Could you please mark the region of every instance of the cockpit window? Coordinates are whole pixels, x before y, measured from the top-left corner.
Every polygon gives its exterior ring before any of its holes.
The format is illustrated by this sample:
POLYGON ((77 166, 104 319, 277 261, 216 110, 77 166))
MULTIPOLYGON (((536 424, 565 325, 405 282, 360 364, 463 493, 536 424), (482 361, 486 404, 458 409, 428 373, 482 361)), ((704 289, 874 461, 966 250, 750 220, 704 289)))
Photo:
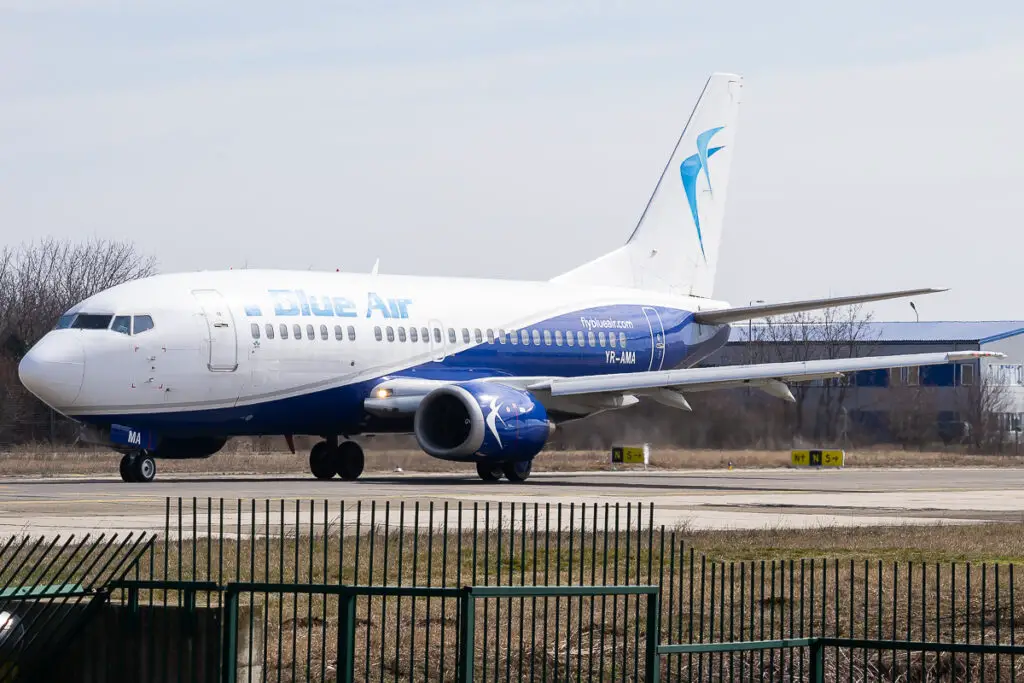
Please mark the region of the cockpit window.
POLYGON ((106 330, 110 325, 113 315, 79 313, 75 318, 71 325, 72 330, 73 329, 106 330))
POLYGON ((61 316, 57 322, 54 329, 65 329, 70 328, 73 321, 76 315, 70 313, 61 316))
POLYGON ((133 334, 138 334, 153 329, 154 325, 153 318, 149 315, 136 315, 134 318, 133 334))
POLYGON ((127 335, 131 335, 131 316, 115 316, 110 329, 115 332, 127 335))

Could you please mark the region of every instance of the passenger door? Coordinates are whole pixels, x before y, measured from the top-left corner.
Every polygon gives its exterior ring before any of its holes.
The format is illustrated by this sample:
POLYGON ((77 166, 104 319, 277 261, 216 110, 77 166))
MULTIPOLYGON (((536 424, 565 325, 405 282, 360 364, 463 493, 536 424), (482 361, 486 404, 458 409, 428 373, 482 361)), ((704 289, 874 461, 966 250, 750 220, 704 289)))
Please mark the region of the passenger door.
POLYGON ((432 360, 436 362, 440 362, 444 360, 446 356, 446 349, 447 341, 446 332, 443 325, 439 320, 431 319, 428 323, 430 331, 430 347, 432 360))
POLYGON ((192 294, 201 306, 208 330, 209 354, 207 368, 213 372, 234 372, 238 367, 237 335, 233 315, 225 298, 217 290, 193 290, 192 294))
POLYGON ((650 307, 643 307, 642 309, 650 329, 651 339, 651 358, 648 370, 660 371, 664 362, 665 354, 665 335, 662 320, 657 310, 650 307))

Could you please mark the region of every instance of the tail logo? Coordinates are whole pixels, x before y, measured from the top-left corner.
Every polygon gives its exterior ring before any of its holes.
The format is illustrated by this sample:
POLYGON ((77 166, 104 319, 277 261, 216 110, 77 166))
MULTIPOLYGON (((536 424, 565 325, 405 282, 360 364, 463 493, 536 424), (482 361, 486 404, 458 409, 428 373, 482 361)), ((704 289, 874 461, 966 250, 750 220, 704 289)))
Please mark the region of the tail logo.
POLYGON ((706 130, 698 135, 696 143, 697 153, 685 158, 680 166, 682 184, 687 197, 704 260, 707 262, 700 222, 697 199, 697 190, 696 186, 698 177, 703 174, 707 183, 708 189, 713 195, 713 191, 708 164, 708 159, 723 148, 723 146, 709 148, 709 143, 712 137, 724 128, 720 126, 706 130))

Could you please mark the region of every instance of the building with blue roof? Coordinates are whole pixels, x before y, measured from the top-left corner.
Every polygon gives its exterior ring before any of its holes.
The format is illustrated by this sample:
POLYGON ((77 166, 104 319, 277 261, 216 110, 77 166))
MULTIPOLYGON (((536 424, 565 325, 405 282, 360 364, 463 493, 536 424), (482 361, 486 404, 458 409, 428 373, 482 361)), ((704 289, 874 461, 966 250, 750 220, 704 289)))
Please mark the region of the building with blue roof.
POLYGON ((863 371, 839 380, 821 380, 792 387, 804 419, 800 422, 831 435, 859 432, 869 441, 900 440, 899 435, 917 431, 922 440, 928 440, 926 432, 947 442, 967 438, 972 430, 987 426, 1015 444, 1019 438, 1024 416, 1024 321, 863 322, 839 316, 832 322, 738 324, 731 329, 729 343, 706 361, 705 365, 726 365, 969 350, 997 351, 1006 354, 1006 358, 984 358, 957 364, 863 371))

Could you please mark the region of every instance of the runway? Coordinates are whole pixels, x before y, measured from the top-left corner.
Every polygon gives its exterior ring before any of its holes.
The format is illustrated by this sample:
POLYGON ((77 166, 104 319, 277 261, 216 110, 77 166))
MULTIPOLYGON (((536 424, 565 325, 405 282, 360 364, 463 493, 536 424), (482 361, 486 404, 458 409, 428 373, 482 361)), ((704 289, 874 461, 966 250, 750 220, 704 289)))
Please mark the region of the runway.
MULTIPOLYGON (((190 514, 193 496, 204 517, 209 499, 217 515, 223 498, 226 524, 230 525, 241 498, 248 511, 251 501, 273 499, 277 511, 280 499, 316 501, 315 511, 327 500, 331 511, 346 508, 346 523, 354 523, 356 503, 363 500, 362 515, 369 515, 368 501, 414 504, 472 508, 473 503, 515 503, 517 508, 550 505, 654 504, 654 524, 709 529, 951 523, 1024 520, 1024 469, 997 468, 951 469, 743 470, 570 473, 538 473, 525 484, 486 484, 470 476, 413 474, 374 476, 352 483, 301 478, 245 477, 239 476, 162 478, 150 484, 127 484, 111 478, 0 479, 0 537, 26 533, 49 535, 92 532, 163 531, 168 500, 182 497, 185 514, 190 514)), ((308 515, 305 503, 299 515, 308 515)))

